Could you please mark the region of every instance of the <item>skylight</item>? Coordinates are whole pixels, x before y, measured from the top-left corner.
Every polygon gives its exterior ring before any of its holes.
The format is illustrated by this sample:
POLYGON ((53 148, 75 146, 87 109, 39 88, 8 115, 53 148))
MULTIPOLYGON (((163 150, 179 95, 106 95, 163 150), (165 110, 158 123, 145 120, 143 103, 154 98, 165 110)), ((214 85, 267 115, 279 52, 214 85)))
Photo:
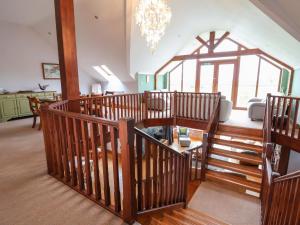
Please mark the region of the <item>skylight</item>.
POLYGON ((107 80, 110 81, 112 76, 116 77, 115 76, 114 74, 106 65, 103 65, 99 66, 93 66, 94 69, 107 80))

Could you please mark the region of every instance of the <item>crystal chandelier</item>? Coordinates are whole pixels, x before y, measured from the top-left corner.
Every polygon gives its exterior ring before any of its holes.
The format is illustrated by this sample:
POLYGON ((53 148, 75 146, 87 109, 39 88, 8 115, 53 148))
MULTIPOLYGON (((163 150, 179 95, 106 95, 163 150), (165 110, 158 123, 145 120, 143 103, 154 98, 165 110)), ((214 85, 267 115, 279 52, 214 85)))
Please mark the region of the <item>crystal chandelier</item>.
POLYGON ((140 26, 141 35, 146 39, 147 45, 151 50, 153 52, 154 52, 160 40, 164 34, 167 24, 170 23, 171 17, 171 8, 167 5, 166 0, 140 0, 136 10, 136 24, 140 26))

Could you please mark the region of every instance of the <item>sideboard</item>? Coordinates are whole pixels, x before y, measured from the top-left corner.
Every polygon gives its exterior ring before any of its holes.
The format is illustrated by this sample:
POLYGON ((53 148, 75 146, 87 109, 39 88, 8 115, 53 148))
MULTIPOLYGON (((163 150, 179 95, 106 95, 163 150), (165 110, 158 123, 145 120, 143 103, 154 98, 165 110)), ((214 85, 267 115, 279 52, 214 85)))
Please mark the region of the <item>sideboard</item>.
POLYGON ((28 100, 27 96, 42 98, 53 99, 54 97, 55 92, 51 91, 47 91, 45 92, 36 92, 18 93, 0 94, 0 122, 4 122, 9 120, 9 119, 27 116, 29 116, 32 114, 30 109, 28 100))

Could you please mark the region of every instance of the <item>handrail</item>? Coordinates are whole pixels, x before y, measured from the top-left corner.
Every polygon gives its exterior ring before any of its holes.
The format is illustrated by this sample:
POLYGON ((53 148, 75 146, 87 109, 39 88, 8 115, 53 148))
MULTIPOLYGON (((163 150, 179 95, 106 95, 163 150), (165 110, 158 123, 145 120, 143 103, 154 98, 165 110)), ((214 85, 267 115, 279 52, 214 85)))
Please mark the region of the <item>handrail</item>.
POLYGON ((208 133, 212 132, 215 127, 213 127, 213 126, 217 119, 218 122, 219 117, 220 109, 219 111, 221 97, 221 93, 218 93, 218 95, 215 108, 214 107, 213 113, 209 122, 205 131, 207 133, 208 133))
POLYGON ((220 93, 166 92, 146 92, 144 93, 86 97, 74 100, 66 100, 47 105, 41 105, 41 118, 43 122, 43 127, 48 173, 93 201, 121 217, 127 222, 132 222, 138 214, 142 214, 168 207, 181 206, 186 206, 189 176, 192 153, 195 149, 200 155, 199 146, 192 148, 190 152, 179 152, 162 143, 134 126, 138 122, 149 119, 171 121, 184 121, 189 123, 205 121, 209 126, 210 134, 217 125, 219 112, 220 106, 220 93), (108 170, 108 154, 112 155, 113 170, 108 170), (146 164, 146 178, 141 174, 143 159, 146 164), (110 187, 110 176, 114 177, 113 191, 110 187), (71 111, 75 105, 81 108, 77 111, 71 111), (98 162, 98 154, 101 154, 102 164, 98 162), (183 110, 188 108, 188 113, 180 114, 183 110), (123 186, 118 182, 121 175, 123 186), (158 196, 158 189, 164 193, 158 196), (135 184, 135 174, 139 175, 135 184), (148 205, 143 205, 141 201, 146 201, 148 205), (177 106, 181 108, 177 115, 177 106), (142 149, 146 149, 144 158, 142 149), (122 170, 118 170, 121 161, 122 170), (99 179, 101 173, 104 179, 99 179), (154 190, 149 190, 155 186, 154 190))
POLYGON ((136 127, 134 128, 134 132, 140 135, 144 138, 159 146, 159 147, 163 147, 163 148, 168 150, 174 152, 174 153, 182 156, 183 154, 168 146, 162 143, 156 139, 145 132, 141 130, 136 127))
POLYGON ((292 173, 278 177, 274 179, 274 183, 285 181, 290 180, 297 178, 299 178, 300 176, 300 170, 298 171, 296 171, 292 173))
POLYGON ((206 172, 206 168, 208 155, 208 151, 211 146, 211 139, 213 136, 214 135, 219 123, 220 108, 221 98, 221 94, 219 91, 217 98, 216 104, 213 110, 213 113, 210 119, 206 129, 204 133, 203 134, 203 142, 201 158, 201 178, 199 178, 203 181, 205 180, 206 172))

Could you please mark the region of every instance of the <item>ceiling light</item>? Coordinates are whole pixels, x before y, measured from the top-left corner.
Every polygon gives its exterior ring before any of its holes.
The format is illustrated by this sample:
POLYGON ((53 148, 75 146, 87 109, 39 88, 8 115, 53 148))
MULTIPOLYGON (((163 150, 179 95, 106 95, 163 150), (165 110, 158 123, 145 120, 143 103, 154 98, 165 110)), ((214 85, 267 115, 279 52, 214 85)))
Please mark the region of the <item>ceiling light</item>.
POLYGON ((171 17, 171 8, 167 5, 166 0, 140 0, 136 10, 136 23, 140 28, 141 35, 146 39, 147 45, 151 50, 153 53, 158 45, 158 43, 165 33, 166 26, 170 23, 171 17))

